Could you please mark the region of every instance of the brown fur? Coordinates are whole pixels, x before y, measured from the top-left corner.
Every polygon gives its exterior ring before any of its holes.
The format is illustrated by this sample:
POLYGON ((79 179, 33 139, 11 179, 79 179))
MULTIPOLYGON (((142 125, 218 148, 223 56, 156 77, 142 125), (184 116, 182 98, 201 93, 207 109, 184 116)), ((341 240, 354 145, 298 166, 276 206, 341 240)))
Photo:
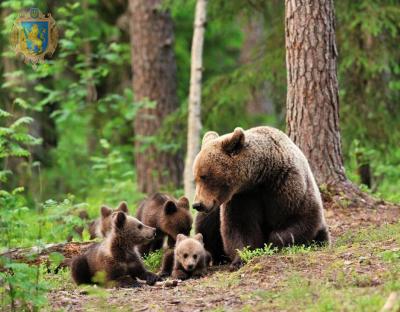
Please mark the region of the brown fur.
MULTIPOLYGON (((141 254, 146 254, 162 248, 166 236, 168 239, 168 248, 172 249, 175 245, 176 238, 179 233, 189 235, 193 221, 190 211, 189 202, 186 197, 182 197, 178 200, 166 194, 156 193, 141 203, 137 211, 136 217, 146 225, 157 228, 156 237, 151 243, 141 245, 138 249, 141 254)), ((171 274, 172 269, 173 257, 171 260, 171 252, 166 251, 163 258, 161 270, 161 276, 167 276, 171 274)))
POLYGON ((100 217, 90 223, 89 226, 90 239, 93 239, 97 237, 102 238, 104 238, 111 229, 112 228, 111 223, 111 215, 115 212, 121 211, 127 213, 125 214, 129 214, 129 211, 126 202, 121 202, 114 210, 105 205, 101 206, 100 211, 100 217))
POLYGON ((155 235, 155 229, 145 225, 135 218, 129 216, 121 211, 112 213, 110 220, 112 230, 107 235, 103 242, 92 244, 84 254, 74 258, 72 261, 71 268, 72 277, 77 284, 92 283, 95 276, 100 272, 104 272, 105 276, 104 284, 108 285, 128 275, 135 279, 138 278, 145 280, 149 285, 153 285, 157 281, 158 277, 145 269, 139 255, 135 250, 135 246, 149 240, 153 239, 155 235))
POLYGON ((220 219, 220 207, 219 207, 207 213, 205 212, 198 212, 196 216, 195 223, 195 234, 200 233, 203 235, 204 245, 205 249, 212 255, 213 263, 215 265, 226 263, 229 259, 226 255, 223 248, 223 243, 220 228, 221 230, 220 219))
POLYGON ((195 278, 203 276, 206 272, 207 267, 211 263, 211 258, 208 252, 205 250, 203 242, 203 237, 200 233, 191 238, 181 234, 178 235, 174 252, 174 265, 171 277, 177 279, 185 280, 191 277, 195 278))
POLYGON ((206 212, 220 207, 221 232, 224 250, 233 262, 233 267, 241 266, 241 261, 237 251, 247 246, 254 248, 261 247, 266 243, 271 243, 275 246, 280 247, 296 244, 308 244, 313 241, 324 242, 329 242, 329 234, 325 222, 320 194, 307 160, 302 152, 282 131, 269 127, 257 127, 246 131, 237 127, 234 132, 220 137, 214 132, 206 133, 203 139, 202 149, 195 159, 194 174, 196 185, 196 193, 193 207, 198 210, 206 212))

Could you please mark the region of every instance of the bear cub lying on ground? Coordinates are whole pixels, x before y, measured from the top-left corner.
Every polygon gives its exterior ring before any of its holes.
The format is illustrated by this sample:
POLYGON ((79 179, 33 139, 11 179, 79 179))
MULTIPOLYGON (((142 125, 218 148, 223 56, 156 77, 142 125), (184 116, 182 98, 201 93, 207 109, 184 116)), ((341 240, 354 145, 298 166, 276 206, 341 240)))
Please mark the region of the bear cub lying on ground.
POLYGON ((113 212, 110 218, 111 230, 107 235, 103 242, 92 244, 84 254, 76 257, 72 260, 71 269, 72 277, 77 284, 88 284, 93 282, 93 277, 100 272, 105 272, 105 284, 107 285, 128 275, 134 279, 138 278, 146 281, 148 285, 153 285, 158 279, 157 275, 146 270, 139 255, 135 250, 135 246, 152 240, 155 235, 155 229, 145 225, 135 218, 127 215, 124 211, 113 212))
POLYGON ((206 272, 206 268, 210 265, 211 257, 209 253, 205 250, 203 240, 203 236, 199 233, 192 238, 181 234, 177 235, 176 245, 174 252, 174 265, 171 277, 175 279, 179 279, 184 280, 189 278, 194 276, 194 278, 203 276, 206 272))

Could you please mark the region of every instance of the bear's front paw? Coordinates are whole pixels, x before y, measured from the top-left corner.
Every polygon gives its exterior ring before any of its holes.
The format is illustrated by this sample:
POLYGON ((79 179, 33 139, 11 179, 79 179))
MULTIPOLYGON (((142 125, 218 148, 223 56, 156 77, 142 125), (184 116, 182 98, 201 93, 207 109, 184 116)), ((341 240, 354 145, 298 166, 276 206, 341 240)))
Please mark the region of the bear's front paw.
POLYGON ((158 275, 154 274, 155 273, 148 272, 146 279, 146 283, 149 285, 153 285, 160 279, 158 275))
POLYGON ((285 238, 283 233, 279 233, 279 232, 274 231, 270 233, 269 237, 268 242, 272 244, 273 247, 276 247, 281 248, 285 246, 285 238))
POLYGON ((237 258, 233 261, 232 262, 229 267, 230 271, 235 271, 237 270, 245 264, 243 262, 239 257, 237 258))

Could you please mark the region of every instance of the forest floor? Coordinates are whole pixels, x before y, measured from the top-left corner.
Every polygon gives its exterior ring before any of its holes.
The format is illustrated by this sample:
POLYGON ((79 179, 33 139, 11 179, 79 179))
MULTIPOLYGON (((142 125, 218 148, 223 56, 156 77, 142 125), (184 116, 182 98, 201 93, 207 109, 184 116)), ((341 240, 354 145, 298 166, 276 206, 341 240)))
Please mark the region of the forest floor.
MULTIPOLYGON (((64 272, 64 276, 54 277, 57 287, 49 293, 50 310, 83 311, 218 311, 379 311, 385 303, 390 295, 396 293, 400 296, 400 207, 384 206, 374 209, 352 208, 338 208, 327 205, 326 216, 331 232, 333 242, 331 246, 317 249, 293 248, 267 256, 261 256, 253 259, 238 271, 230 272, 227 266, 212 267, 206 276, 200 279, 184 281, 173 287, 162 285, 150 286, 144 285, 140 288, 103 289, 98 287, 78 288, 70 281, 68 270, 64 272)), ((397 299, 397 305, 389 311, 399 311, 400 303, 397 299)))

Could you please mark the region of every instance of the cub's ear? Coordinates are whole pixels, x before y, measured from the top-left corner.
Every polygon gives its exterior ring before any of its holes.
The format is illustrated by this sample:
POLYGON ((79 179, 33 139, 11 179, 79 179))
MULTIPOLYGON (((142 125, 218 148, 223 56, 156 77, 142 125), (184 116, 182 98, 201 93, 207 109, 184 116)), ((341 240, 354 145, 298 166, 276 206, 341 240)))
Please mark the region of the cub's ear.
POLYGON ((124 225, 126 220, 126 214, 123 212, 119 211, 119 213, 118 211, 115 217, 115 226, 120 229, 123 228, 124 225))
POLYGON ((227 153, 230 154, 238 153, 243 147, 245 142, 245 134, 243 129, 239 127, 237 127, 232 134, 232 135, 223 140, 222 145, 223 150, 227 153))
POLYGON ((209 131, 205 133, 202 140, 202 147, 208 142, 215 139, 219 137, 218 133, 214 131, 209 131))
POLYGON ((178 203, 181 205, 179 206, 188 210, 190 209, 189 199, 188 201, 187 197, 183 196, 180 199, 179 197, 178 203))
POLYGON ((176 238, 176 244, 177 244, 183 240, 187 238, 188 237, 183 234, 178 234, 176 238))
POLYGON ((177 211, 177 207, 175 203, 173 201, 169 200, 164 204, 164 211, 166 215, 170 215, 173 214, 177 211))
POLYGON ((104 218, 105 218, 111 215, 112 213, 112 209, 106 206, 102 206, 100 210, 101 212, 101 217, 104 218))
POLYGON ((200 233, 199 233, 195 235, 194 238, 195 239, 203 244, 203 235, 200 233))
POLYGON ((118 206, 117 211, 121 211, 127 213, 128 213, 128 207, 126 202, 124 201, 122 201, 118 206))

